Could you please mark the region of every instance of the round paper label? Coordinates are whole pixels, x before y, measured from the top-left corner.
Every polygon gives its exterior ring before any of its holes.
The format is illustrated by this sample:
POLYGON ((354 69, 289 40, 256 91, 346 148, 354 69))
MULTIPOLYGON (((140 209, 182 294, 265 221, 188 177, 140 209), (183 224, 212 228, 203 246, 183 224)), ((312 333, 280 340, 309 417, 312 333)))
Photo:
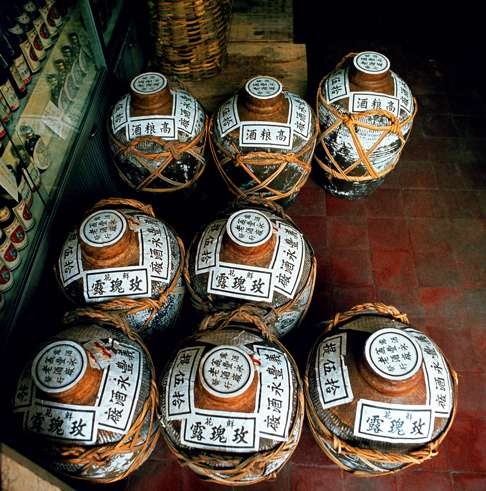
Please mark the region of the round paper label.
POLYGON ((224 398, 234 397, 245 392, 252 383, 255 369, 251 359, 245 352, 240 349, 233 346, 222 345, 210 350, 203 358, 199 367, 200 379, 204 388, 210 393, 216 396, 224 398))
POLYGON ((137 76, 132 80, 131 85, 132 90, 137 93, 146 95, 155 93, 163 89, 167 86, 167 80, 165 76, 157 72, 147 72, 137 76))
POLYGON ((368 338, 365 345, 365 351, 366 359, 372 369, 379 375, 384 378, 391 380, 405 380, 413 376, 420 369, 422 362, 422 353, 416 342, 405 332, 398 329, 390 328, 385 328, 377 331, 368 338))
POLYGON ((387 57, 379 53, 371 51, 362 52, 355 56, 353 61, 356 68, 361 71, 368 74, 381 74, 386 72, 390 67, 390 62, 387 57))
POLYGON ((50 343, 41 350, 33 360, 31 374, 36 386, 41 390, 48 393, 57 393, 66 391, 75 385, 83 376, 87 367, 87 358, 86 353, 82 346, 75 342, 67 340, 63 340, 50 343))
POLYGON ((264 76, 259 76, 251 79, 247 82, 245 86, 245 90, 252 96, 259 99, 267 99, 272 98, 278 95, 282 92, 282 84, 276 79, 272 77, 264 76))
POLYGON ((100 210, 88 216, 82 223, 80 229, 80 236, 83 242, 93 247, 104 247, 114 244, 121 239, 127 228, 127 222, 125 217, 117 211, 113 210, 100 210))
POLYGON ((263 244, 269 240, 272 234, 272 224, 268 217, 260 211, 249 209, 244 209, 232 214, 229 218, 226 226, 226 230, 228 235, 232 241, 241 246, 248 247, 256 247, 263 244))

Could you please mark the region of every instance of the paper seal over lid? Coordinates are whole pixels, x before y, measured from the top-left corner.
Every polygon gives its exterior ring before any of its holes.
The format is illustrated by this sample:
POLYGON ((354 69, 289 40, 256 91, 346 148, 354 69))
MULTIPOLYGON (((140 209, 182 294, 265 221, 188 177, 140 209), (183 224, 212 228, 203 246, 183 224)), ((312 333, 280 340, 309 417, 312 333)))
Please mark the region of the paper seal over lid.
POLYGON ((130 83, 130 92, 114 105, 108 124, 111 148, 116 166, 122 180, 132 188, 138 191, 153 192, 168 192, 184 189, 193 185, 201 175, 205 167, 204 150, 206 131, 206 116, 204 110, 197 100, 183 88, 171 87, 164 74, 156 72, 145 72, 135 77, 130 83))
POLYGON ((157 404, 157 390, 153 383, 154 373, 151 358, 138 336, 129 330, 125 323, 113 316, 88 310, 71 314, 66 320, 70 327, 61 331, 42 345, 24 369, 18 381, 14 401, 14 412, 19 416, 24 430, 48 466, 69 476, 101 482, 109 482, 123 477, 135 469, 149 456, 158 437, 157 404), (92 460, 88 455, 98 452, 101 458, 92 460))
POLYGON ((227 484, 249 484, 268 478, 284 464, 297 445, 303 419, 303 399, 301 382, 295 362, 283 346, 270 335, 267 327, 255 312, 247 306, 231 313, 216 314, 205 319, 198 333, 185 341, 163 371, 160 381, 160 397, 164 435, 171 450, 195 471, 212 480, 227 484), (235 467, 241 468, 239 473, 234 472, 235 467))
POLYGON ((99 201, 86 216, 78 228, 69 234, 60 254, 56 270, 59 283, 66 296, 77 304, 94 306, 103 309, 119 309, 127 319, 131 326, 149 336, 154 329, 162 329, 171 326, 178 314, 184 291, 182 280, 182 266, 184 258, 184 246, 170 227, 155 217, 152 208, 134 200, 113 199, 99 201), (157 307, 151 300, 158 302, 157 307))
POLYGON ((397 163, 404 145, 408 138, 417 108, 417 104, 406 82, 390 69, 390 60, 384 55, 370 50, 359 53, 351 53, 343 58, 333 71, 322 79, 318 91, 317 111, 319 116, 320 130, 319 143, 316 149, 316 159, 321 168, 325 171, 329 182, 326 188, 337 196, 352 199, 367 195, 379 185, 381 181, 377 182, 393 169, 397 163))
POLYGON ((317 134, 316 118, 310 106, 297 95, 284 90, 281 82, 272 76, 257 76, 248 80, 236 95, 224 102, 212 119, 210 134, 210 145, 216 164, 230 191, 237 196, 245 196, 255 194, 272 201, 279 200, 281 204, 289 203, 297 194, 306 181, 310 172, 310 164, 317 134))
POLYGON ((194 306, 202 312, 213 312, 233 309, 244 303, 256 303, 271 311, 276 308, 278 318, 274 320, 274 333, 278 336, 285 334, 301 320, 311 299, 315 275, 315 260, 311 246, 279 206, 266 204, 260 200, 252 201, 244 200, 238 203, 204 228, 194 239, 189 250, 184 272, 194 306))
POLYGON ((407 318, 392 307, 381 304, 365 304, 343 314, 338 314, 313 348, 308 360, 306 375, 306 400, 311 428, 320 445, 332 459, 345 469, 364 474, 384 474, 430 458, 435 452, 450 428, 454 415, 457 394, 457 379, 455 373, 433 341, 424 334, 409 326, 407 318), (338 451, 336 445, 341 445, 344 451, 338 451), (413 453, 414 459, 408 457, 413 453))

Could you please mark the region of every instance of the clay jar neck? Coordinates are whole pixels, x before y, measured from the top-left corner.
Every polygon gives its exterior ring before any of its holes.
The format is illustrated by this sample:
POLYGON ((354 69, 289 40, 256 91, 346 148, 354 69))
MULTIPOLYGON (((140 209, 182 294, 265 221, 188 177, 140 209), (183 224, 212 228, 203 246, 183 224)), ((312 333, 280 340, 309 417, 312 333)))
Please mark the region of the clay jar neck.
POLYGON ((130 93, 131 97, 130 106, 130 114, 134 116, 155 115, 170 115, 172 111, 172 96, 167 81, 163 75, 159 74, 153 74, 158 76, 159 81, 153 90, 143 88, 144 76, 148 79, 149 74, 142 74, 132 80, 130 87, 130 93))
MULTIPOLYGON (((389 68, 381 73, 370 73, 363 68, 363 69, 358 68, 360 62, 356 63, 355 60, 362 54, 358 54, 355 59, 351 61, 349 74, 350 88, 352 91, 377 92, 392 95, 394 94, 394 83, 389 68)), ((383 55, 376 54, 387 61, 385 66, 389 66, 389 61, 383 55)))
POLYGON ((242 246, 236 243, 225 233, 223 238, 221 255, 221 259, 225 262, 232 262, 250 265, 254 265, 264 267, 270 263, 276 243, 276 239, 275 232, 263 245, 252 247, 248 247, 242 246))
POLYGON ((358 370, 365 381, 375 390, 386 396, 400 395, 411 392, 417 387, 422 376, 422 369, 423 357, 420 347, 403 331, 393 328, 385 328, 375 331, 367 340, 363 350, 357 361, 358 370))
POLYGON ((248 81, 240 92, 241 105, 239 106, 240 119, 248 121, 255 120, 262 120, 279 121, 282 117, 286 116, 288 109, 282 89, 281 83, 277 80, 271 77, 255 77, 248 81))
POLYGON ((32 374, 34 382, 41 394, 40 397, 46 399, 66 404, 87 405, 94 405, 102 377, 102 370, 93 367, 89 360, 91 354, 80 345, 76 343, 72 343, 68 346, 71 350, 82 354, 82 361, 78 355, 75 365, 70 364, 70 358, 62 355, 56 355, 54 352, 56 348, 66 346, 66 342, 62 342, 54 343, 56 347, 50 349, 46 354, 42 355, 43 351, 35 358, 32 367, 32 374), (45 376, 47 372, 44 372, 46 366, 50 366, 51 370, 51 381, 47 384, 45 376), (73 370, 72 375, 67 375, 66 370, 73 370))
POLYGON ((101 210, 100 212, 96 212, 89 216, 82 222, 79 232, 79 238, 83 262, 84 266, 88 269, 100 269, 118 266, 128 266, 138 264, 138 235, 132 228, 133 226, 125 216, 114 210, 101 210), (104 236, 93 233, 104 229, 104 226, 100 226, 99 215, 106 221, 110 220, 116 220, 116 225, 117 229, 110 234, 107 240, 103 244, 104 236), (98 240, 97 237, 103 237, 98 240))

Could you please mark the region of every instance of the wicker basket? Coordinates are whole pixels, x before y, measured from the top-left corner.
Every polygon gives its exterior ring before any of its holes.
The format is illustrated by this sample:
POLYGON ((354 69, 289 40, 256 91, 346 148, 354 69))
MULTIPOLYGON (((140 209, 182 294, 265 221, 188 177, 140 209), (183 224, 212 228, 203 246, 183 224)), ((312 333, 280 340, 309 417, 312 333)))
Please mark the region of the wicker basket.
POLYGON ((29 435, 28 444, 48 467, 67 476, 99 483, 107 483, 123 479, 145 462, 153 451, 160 435, 158 416, 158 393, 152 359, 141 339, 120 317, 86 309, 71 312, 65 316, 65 328, 43 344, 21 374, 14 399, 14 411, 23 423, 23 428, 29 435))
POLYGON ((437 346, 424 334, 409 326, 407 317, 392 307, 381 304, 363 304, 337 316, 328 324, 309 355, 304 382, 307 412, 310 428, 319 446, 329 458, 345 470, 357 476, 383 476, 419 464, 436 455, 454 420, 457 404, 457 375, 437 346))
POLYGON ((159 383, 163 433, 167 444, 180 462, 207 480, 230 486, 247 485, 273 478, 291 456, 299 441, 304 415, 304 405, 302 384, 296 364, 289 352, 273 336, 253 307, 245 306, 233 312, 214 314, 203 321, 197 334, 185 341, 163 372, 159 383), (228 387, 222 385, 225 379, 230 381, 228 387))
POLYGON ((226 59, 232 0, 182 0, 178 1, 156 0, 149 0, 148 3, 151 20, 151 32, 154 44, 154 65, 165 73, 174 75, 181 78, 197 80, 214 76, 220 71, 226 59))

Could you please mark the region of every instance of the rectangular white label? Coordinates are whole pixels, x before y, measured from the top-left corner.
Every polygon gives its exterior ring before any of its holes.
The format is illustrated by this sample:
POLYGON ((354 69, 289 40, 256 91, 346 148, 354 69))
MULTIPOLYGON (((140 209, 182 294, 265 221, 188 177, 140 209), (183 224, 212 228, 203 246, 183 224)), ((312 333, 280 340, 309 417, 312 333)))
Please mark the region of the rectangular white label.
POLYGON ((381 109, 389 112, 393 114, 397 117, 399 116, 400 102, 398 98, 386 95, 376 94, 378 93, 358 92, 353 92, 350 94, 349 107, 349 111, 355 113, 381 109))
POLYGON ((169 281, 171 264, 171 253, 168 234, 164 225, 159 221, 150 217, 142 215, 136 215, 141 225, 140 236, 140 252, 142 264, 147 267, 151 278, 167 283, 169 281))
POLYGON ((400 100, 400 105, 408 114, 412 114, 413 104, 413 97, 411 92, 408 86, 402 79, 392 72, 392 75, 394 83, 394 95, 400 100))
POLYGON ((295 133, 299 135, 306 140, 308 139, 310 135, 312 118, 310 108, 303 100, 293 93, 287 92, 286 94, 289 104, 289 111, 288 122, 295 133))
POLYGON ((245 122, 241 124, 239 143, 241 147, 260 147, 265 148, 269 147, 274 148, 290 149, 292 145, 292 130, 290 125, 284 124, 265 122, 245 122))
POLYGON ((239 413, 220 413, 198 410, 188 416, 181 424, 181 443, 191 447, 204 449, 237 452, 246 452, 258 450, 258 443, 256 417, 255 415, 243 416, 239 413))
POLYGON ((95 302, 123 296, 131 298, 151 297, 151 283, 147 269, 134 266, 133 267, 115 268, 108 268, 104 270, 100 270, 86 271, 84 278, 84 295, 86 302, 95 302))
POLYGON ((81 257, 81 251, 78 242, 76 232, 69 232, 69 234, 61 252, 58 263, 59 272, 63 286, 66 286, 80 277, 83 271, 81 257))
POLYGON ((89 444, 95 443, 97 438, 96 415, 96 408, 83 406, 61 404, 53 402, 36 400, 24 417, 24 429, 31 432, 47 436, 55 439, 62 440, 77 441, 89 444))
POLYGON ((195 121, 197 112, 196 107, 196 102, 187 92, 180 90, 176 92, 172 92, 174 100, 173 105, 174 106, 173 113, 176 123, 177 129, 182 131, 191 136, 195 136, 195 121))
POLYGON ((303 270, 305 247, 303 237, 298 231, 282 222, 278 221, 278 235, 277 254, 272 267, 275 276, 274 281, 274 288, 278 291, 289 298, 294 298, 303 270))
POLYGON ((34 392, 34 385, 33 380, 30 374, 31 365, 27 366, 29 367, 24 368, 22 372, 16 387, 14 402, 14 411, 20 411, 25 410, 31 406, 33 400, 34 392))
POLYGON ((124 434, 131 425, 134 415, 140 389, 143 370, 143 360, 141 351, 133 346, 122 343, 116 343, 114 353, 109 365, 106 369, 107 373, 103 381, 103 385, 101 389, 101 398, 98 410, 98 415, 97 422, 98 428, 124 434))
POLYGON ((219 250, 224 232, 226 221, 224 220, 218 220, 209 226, 202 235, 198 245, 196 257, 196 274, 198 274, 209 270, 210 268, 215 267, 218 261, 219 250))
POLYGON ((115 133, 127 123, 129 118, 129 110, 130 96, 126 95, 119 101, 114 105, 111 117, 111 121, 113 133, 115 133))
POLYGON ((418 405, 405 405, 379 402, 362 399, 359 399, 357 407, 354 428, 354 435, 372 440, 399 443, 424 443, 430 440, 434 424, 434 414, 433 410, 430 406, 418 405))
POLYGON ((217 114, 217 123, 222 137, 238 127, 240 123, 237 107, 237 101, 238 97, 236 95, 234 98, 230 99, 223 103, 219 110, 217 114))
POLYGON ((326 100, 329 102, 333 102, 341 99, 347 97, 350 91, 349 86, 348 76, 347 69, 339 69, 334 72, 331 76, 326 79, 324 88, 326 100))
POLYGON ((419 344, 421 348, 424 362, 423 367, 427 390, 427 402, 432 406, 436 417, 446 418, 450 415, 452 408, 452 390, 449 373, 446 363, 443 357, 429 338, 420 332, 410 328, 405 329, 419 344))
POLYGON ((259 356, 261 361, 260 374, 260 389, 258 405, 258 425, 259 435, 271 439, 285 441, 288 436, 291 420, 293 389, 289 363, 285 353, 277 349, 260 346, 255 346, 255 349, 259 356))
POLYGON ((320 343, 316 357, 315 371, 320 402, 325 409, 347 403, 353 401, 353 394, 347 367, 344 360, 344 355, 346 354, 347 334, 345 333, 327 338, 320 343))
POLYGON ((166 414, 168 420, 180 419, 186 415, 190 414, 194 407, 193 395, 195 378, 197 373, 197 369, 204 347, 190 347, 179 351, 171 367, 166 392, 166 414))
POLYGON ((131 117, 127 126, 127 138, 130 140, 143 136, 154 136, 159 137, 165 140, 174 140, 177 138, 175 118, 171 116, 155 116, 151 117, 144 116, 140 117, 131 117))
POLYGON ((263 301, 271 301, 273 295, 272 278, 272 274, 268 269, 224 263, 218 263, 220 264, 209 272, 207 292, 229 297, 263 301))

